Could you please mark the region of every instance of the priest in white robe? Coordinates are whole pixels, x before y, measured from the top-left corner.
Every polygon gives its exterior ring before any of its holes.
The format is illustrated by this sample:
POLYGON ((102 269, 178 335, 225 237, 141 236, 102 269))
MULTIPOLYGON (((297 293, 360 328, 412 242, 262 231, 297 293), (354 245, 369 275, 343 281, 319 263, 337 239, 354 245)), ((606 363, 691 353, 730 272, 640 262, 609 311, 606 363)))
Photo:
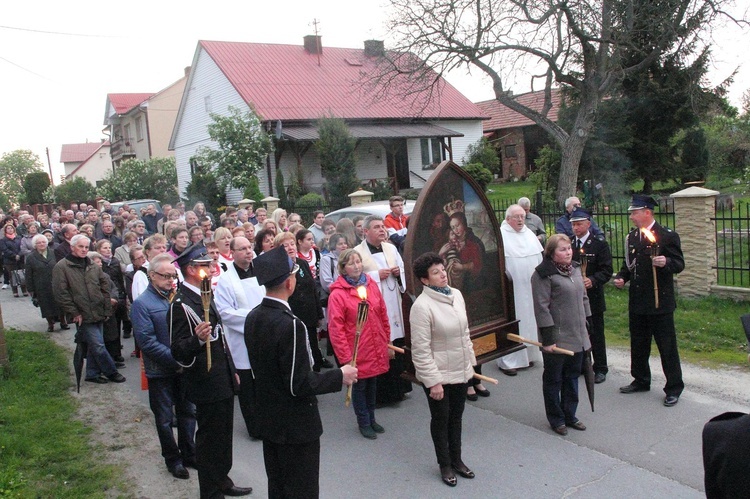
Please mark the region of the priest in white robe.
MULTIPOLYGON (((532 231, 525 226, 525 211, 520 205, 514 204, 507 209, 505 219, 501 225, 501 233, 503 241, 506 270, 512 280, 516 317, 519 321, 519 334, 527 339, 538 340, 538 334, 534 311, 531 283, 531 278, 536 268, 542 261, 542 245, 532 231)), ((527 346, 527 348, 502 357, 497 360, 498 367, 506 374, 515 375, 517 369, 529 367, 530 362, 542 362, 542 357, 539 348, 534 346, 527 346)))
MULTIPOLYGON (((404 323, 401 293, 406 291, 406 277, 402 258, 394 245, 388 242, 388 233, 382 218, 376 215, 372 215, 365 218, 364 223, 364 241, 354 248, 361 256, 364 271, 378 284, 382 295, 385 302, 391 330, 391 343, 397 346, 404 346, 404 323)), ((391 357, 391 368, 388 372, 378 377, 378 386, 377 403, 390 403, 403 400, 405 393, 411 391, 411 383, 399 377, 404 368, 403 361, 400 356, 394 356, 393 352, 389 350, 391 357)))
POLYGON ((265 287, 259 285, 253 271, 252 260, 255 256, 250 241, 243 237, 236 237, 229 243, 234 259, 228 266, 227 270, 220 275, 214 294, 214 301, 222 321, 227 341, 240 381, 239 405, 250 437, 257 437, 253 413, 253 376, 244 337, 246 317, 253 308, 260 304, 265 295, 265 287))

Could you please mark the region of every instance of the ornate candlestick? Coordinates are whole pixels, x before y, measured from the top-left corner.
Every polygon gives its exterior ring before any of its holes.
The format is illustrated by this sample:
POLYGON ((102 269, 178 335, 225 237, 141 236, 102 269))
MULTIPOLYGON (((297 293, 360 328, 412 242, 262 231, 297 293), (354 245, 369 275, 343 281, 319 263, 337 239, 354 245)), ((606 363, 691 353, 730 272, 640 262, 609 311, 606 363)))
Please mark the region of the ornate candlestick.
MULTIPOLYGON (((369 303, 366 301, 367 297, 367 291, 365 286, 360 286, 356 289, 361 300, 358 305, 356 327, 353 356, 350 364, 352 367, 356 367, 359 342, 362 330, 363 327, 367 319, 369 310, 369 303)), ((350 405, 352 392, 352 384, 348 388, 345 403, 346 408, 350 405)))
POLYGON ((650 242, 650 247, 652 263, 653 282, 654 294, 655 308, 659 309, 658 283, 656 267, 653 264, 653 258, 659 255, 659 247, 657 243, 656 238, 652 231, 644 228, 640 228, 641 232, 650 242))
MULTIPOLYGON (((209 275, 202 269, 200 270, 201 282, 201 298, 204 311, 204 321, 210 324, 210 305, 212 296, 211 279, 209 275)), ((206 344, 207 366, 207 371, 210 371, 212 366, 211 347, 211 338, 210 335, 206 344)))

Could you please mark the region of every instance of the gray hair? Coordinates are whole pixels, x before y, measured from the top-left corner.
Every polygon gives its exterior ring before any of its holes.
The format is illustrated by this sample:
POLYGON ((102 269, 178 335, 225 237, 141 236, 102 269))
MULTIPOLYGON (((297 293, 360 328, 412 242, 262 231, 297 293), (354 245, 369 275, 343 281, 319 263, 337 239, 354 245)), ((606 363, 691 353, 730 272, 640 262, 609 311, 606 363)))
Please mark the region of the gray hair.
POLYGON ((383 221, 382 217, 378 215, 368 215, 364 220, 364 227, 365 229, 369 229, 372 222, 377 221, 383 221))
POLYGON ((518 199, 518 205, 525 209, 530 208, 531 204, 530 198, 526 197, 522 197, 518 199))
POLYGON ((153 258, 149 263, 149 272, 155 272, 159 269, 161 264, 167 263, 174 268, 172 261, 173 257, 171 255, 166 253, 162 253, 153 258))
POLYGON ((45 242, 45 247, 46 245, 47 247, 48 243, 47 237, 43 234, 37 234, 39 235, 35 235, 32 239, 32 243, 35 247, 40 240, 42 240, 45 242))
POLYGON ((570 209, 570 208, 573 204, 573 200, 578 200, 580 203, 580 199, 576 196, 571 196, 565 200, 565 206, 566 210, 570 209))
POLYGON ((87 255, 88 258, 93 261, 98 259, 98 260, 102 261, 104 260, 103 256, 99 253, 95 251, 89 251, 87 255))
POLYGON ((506 209, 505 216, 505 220, 509 219, 512 215, 512 211, 516 209, 519 209, 525 212, 522 207, 518 204, 512 204, 506 209))
POLYGON ((90 246, 91 242, 90 238, 87 235, 83 234, 76 234, 71 238, 70 243, 71 246, 75 246, 79 240, 80 241, 82 239, 86 239, 90 246))

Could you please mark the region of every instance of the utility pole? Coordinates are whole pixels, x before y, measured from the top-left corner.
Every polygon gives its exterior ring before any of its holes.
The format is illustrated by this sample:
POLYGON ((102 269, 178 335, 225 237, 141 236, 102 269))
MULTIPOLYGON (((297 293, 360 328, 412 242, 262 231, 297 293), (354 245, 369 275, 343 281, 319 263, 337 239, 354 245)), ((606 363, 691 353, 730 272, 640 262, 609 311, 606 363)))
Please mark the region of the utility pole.
POLYGON ((51 163, 49 153, 49 149, 47 146, 46 150, 46 154, 48 163, 50 182, 54 187, 54 178, 52 172, 51 163))

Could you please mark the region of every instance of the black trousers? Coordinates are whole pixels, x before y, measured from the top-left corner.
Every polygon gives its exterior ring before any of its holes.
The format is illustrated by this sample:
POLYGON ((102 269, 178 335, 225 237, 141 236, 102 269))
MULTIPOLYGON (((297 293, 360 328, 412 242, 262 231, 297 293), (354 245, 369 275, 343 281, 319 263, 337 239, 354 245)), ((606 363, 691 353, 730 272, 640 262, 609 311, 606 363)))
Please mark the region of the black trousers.
POLYGON ((240 385, 238 399, 240 408, 249 436, 255 438, 259 438, 257 427, 257 416, 255 413, 255 394, 253 373, 251 369, 236 369, 240 379, 240 385))
POLYGON ((608 368, 605 336, 604 329, 604 315, 602 311, 591 315, 591 328, 589 332, 589 336, 592 347, 593 363, 593 369, 595 373, 599 373, 608 374, 608 368))
POLYGON ((318 499, 319 492, 320 439, 311 442, 300 444, 278 444, 267 440, 263 440, 263 448, 264 460, 268 482, 268 499, 318 499))
POLYGON ((217 402, 196 404, 196 418, 198 427, 195 439, 196 459, 201 499, 210 499, 223 497, 221 491, 233 487, 233 481, 227 476, 232 467, 232 447, 234 396, 217 402))
MULTIPOLYGON (((467 382, 468 386, 474 387, 482 383, 482 380, 481 380, 477 378, 473 377, 467 382)), ((474 372, 478 374, 482 374, 482 364, 478 364, 474 366, 473 365, 474 372)))
POLYGON ((443 385, 444 395, 443 399, 439 401, 435 400, 429 396, 430 390, 424 386, 431 415, 430 430, 439 466, 449 466, 453 464, 457 465, 462 462, 461 451, 462 417, 466 402, 467 384, 449 384, 443 385))
POLYGON ((653 315, 644 315, 630 313, 629 318, 631 341, 631 373, 635 383, 644 387, 650 387, 651 374, 649 363, 652 336, 657 346, 661 360, 662 368, 666 378, 664 392, 668 395, 680 396, 684 388, 680 361, 677 347, 673 313, 653 315))

